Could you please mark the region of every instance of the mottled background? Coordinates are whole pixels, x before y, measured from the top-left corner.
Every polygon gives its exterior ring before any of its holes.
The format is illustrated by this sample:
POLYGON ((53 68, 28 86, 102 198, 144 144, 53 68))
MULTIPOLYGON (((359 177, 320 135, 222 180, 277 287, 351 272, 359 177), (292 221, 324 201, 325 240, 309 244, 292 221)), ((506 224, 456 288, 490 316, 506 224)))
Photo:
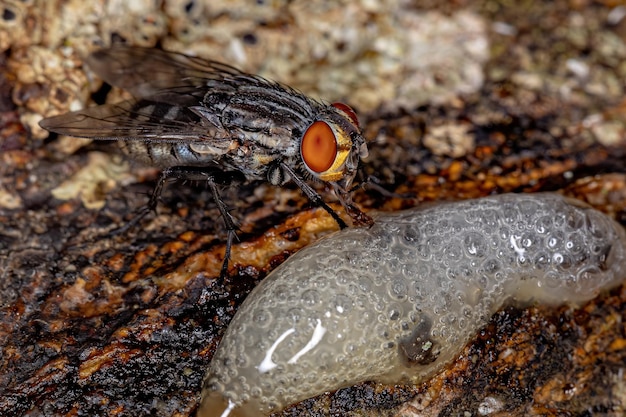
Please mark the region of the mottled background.
MULTIPOLYGON (((145 204, 158 172, 123 161, 111 145, 49 135, 36 125, 40 118, 127 96, 123 92, 105 87, 81 62, 94 49, 117 42, 182 51, 225 62, 286 83, 314 97, 347 102, 358 111, 371 152, 364 162, 362 177, 372 176, 371 184, 354 194, 362 208, 394 210, 430 201, 460 199, 505 192, 558 191, 588 202, 626 224, 625 151, 626 7, 616 0, 496 1, 297 1, 1 0, 0 13, 0 416, 189 416, 196 408, 205 367, 238 305, 256 283, 297 249, 337 228, 323 211, 311 209, 297 189, 247 183, 223 192, 242 228, 228 281, 216 283, 223 252, 224 229, 208 190, 198 184, 179 185, 166 189, 157 213, 126 234, 110 234, 145 204)), ((622 287, 581 307, 510 309, 499 312, 450 367, 423 386, 385 386, 369 383, 320 396, 284 411, 284 415, 453 416, 558 416, 623 415, 626 407, 626 292, 622 287)))

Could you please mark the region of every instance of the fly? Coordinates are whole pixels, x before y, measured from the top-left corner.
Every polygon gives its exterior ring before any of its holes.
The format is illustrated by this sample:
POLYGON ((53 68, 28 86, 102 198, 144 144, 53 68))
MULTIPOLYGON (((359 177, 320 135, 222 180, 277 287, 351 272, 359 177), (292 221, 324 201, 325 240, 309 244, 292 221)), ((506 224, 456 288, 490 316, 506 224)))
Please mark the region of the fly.
POLYGON ((91 69, 109 84, 128 90, 136 98, 116 104, 106 104, 45 119, 39 123, 42 128, 58 134, 102 140, 119 140, 123 151, 134 160, 163 169, 146 208, 132 222, 137 221, 147 213, 155 210, 163 186, 170 179, 202 180, 208 184, 228 231, 221 277, 226 275, 233 241, 237 229, 236 223, 219 194, 218 184, 227 184, 237 177, 247 181, 265 180, 274 185, 282 185, 292 180, 314 204, 326 210, 342 229, 347 225, 309 184, 306 180, 317 180, 330 185, 354 223, 371 223, 371 219, 352 204, 349 193, 360 159, 367 155, 367 147, 354 110, 342 103, 326 104, 312 99, 285 85, 243 72, 223 63, 156 49, 147 49, 120 45, 94 52, 85 60, 91 69))

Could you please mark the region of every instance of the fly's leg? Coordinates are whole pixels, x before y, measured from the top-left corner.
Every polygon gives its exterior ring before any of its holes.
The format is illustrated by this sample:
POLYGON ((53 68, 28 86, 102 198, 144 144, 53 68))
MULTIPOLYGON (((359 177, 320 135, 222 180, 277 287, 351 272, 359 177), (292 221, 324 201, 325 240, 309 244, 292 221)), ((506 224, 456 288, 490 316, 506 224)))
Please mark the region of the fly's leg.
POLYGON ((333 209, 325 203, 319 194, 310 186, 299 177, 297 175, 289 166, 281 162, 280 164, 281 168, 285 170, 289 174, 291 178, 294 182, 303 192, 309 199, 313 205, 321 207, 328 212, 337 223, 342 230, 348 226, 346 224, 333 209))
POLYGON ((238 228, 226 205, 219 195, 219 191, 213 175, 209 174, 206 179, 213 196, 214 200, 223 219, 227 230, 227 238, 223 263, 220 274, 220 278, 223 279, 227 276, 228 266, 230 258, 233 241, 236 237, 236 232, 238 228))
POLYGON ((171 168, 167 168, 162 171, 156 185, 151 194, 148 204, 138 211, 136 215, 127 223, 123 226, 116 229, 111 232, 113 234, 123 234, 137 225, 148 213, 152 212, 156 213, 156 210, 160 196, 162 192, 165 182, 169 180, 180 178, 176 172, 171 172, 176 168, 185 168, 183 167, 173 167, 171 168))
POLYGON ((203 181, 207 183, 211 191, 213 198, 224 221, 227 231, 227 238, 224 258, 220 273, 220 279, 224 279, 227 274, 233 241, 236 237, 236 232, 238 228, 234 219, 230 213, 226 204, 222 199, 219 193, 218 184, 225 185, 229 184, 233 181, 243 179, 241 173, 237 172, 230 172, 212 171, 198 167, 174 166, 163 170, 147 204, 130 222, 117 231, 125 231, 137 224, 147 214, 152 211, 156 212, 157 205, 164 186, 167 181, 176 180, 203 181))
POLYGON ((224 222, 227 232, 227 238, 224 257, 220 273, 220 279, 224 279, 227 275, 233 242, 236 237, 236 232, 238 228, 234 219, 230 213, 228 207, 219 194, 218 183, 222 185, 230 184, 234 179, 242 179, 242 174, 237 172, 226 172, 207 170, 206 168, 198 167, 174 166, 164 170, 148 204, 148 210, 154 210, 156 206, 165 181, 171 178, 194 181, 202 181, 207 183, 211 191, 212 195, 224 222))
POLYGON ((399 193, 390 191, 384 188, 380 179, 373 175, 369 175, 362 181, 351 189, 350 192, 356 191, 358 189, 364 189, 368 188, 373 190, 379 193, 385 197, 392 198, 407 199, 416 198, 416 193, 399 193))

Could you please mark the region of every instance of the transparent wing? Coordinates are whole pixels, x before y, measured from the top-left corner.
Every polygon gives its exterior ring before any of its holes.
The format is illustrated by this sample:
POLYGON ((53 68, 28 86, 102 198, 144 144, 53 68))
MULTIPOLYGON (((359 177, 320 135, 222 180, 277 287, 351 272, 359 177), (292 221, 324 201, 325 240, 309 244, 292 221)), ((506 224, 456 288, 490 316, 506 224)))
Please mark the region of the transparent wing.
POLYGON ((260 129, 258 125, 285 124, 285 120, 308 124, 316 105, 306 97, 284 85, 242 72, 228 65, 213 61, 161 50, 119 45, 94 52, 85 60, 95 73, 109 83, 132 93, 137 99, 119 103, 93 107, 42 120, 40 126, 57 134, 107 140, 139 140, 161 142, 201 142, 209 140, 231 139, 237 129, 253 132, 260 129), (222 111, 229 110, 227 128, 222 123, 222 111))
MULTIPOLYGON (((181 91, 189 91, 189 87, 205 90, 211 88, 238 87, 245 84, 252 85, 274 85, 276 84, 263 78, 245 73, 231 66, 214 61, 156 49, 132 47, 121 45, 115 45, 108 49, 102 49, 91 54, 86 60, 90 68, 100 77, 110 84, 124 89, 132 93, 136 97, 143 98, 162 94, 166 91, 174 92, 181 91)), ((165 98, 176 98, 175 94, 165 98)))
POLYGON ((172 105, 148 99, 125 101, 121 103, 97 106, 44 119, 40 122, 40 126, 45 129, 59 134, 103 140, 137 140, 161 142, 201 142, 210 139, 214 140, 229 137, 226 132, 209 123, 196 114, 188 107, 172 105))

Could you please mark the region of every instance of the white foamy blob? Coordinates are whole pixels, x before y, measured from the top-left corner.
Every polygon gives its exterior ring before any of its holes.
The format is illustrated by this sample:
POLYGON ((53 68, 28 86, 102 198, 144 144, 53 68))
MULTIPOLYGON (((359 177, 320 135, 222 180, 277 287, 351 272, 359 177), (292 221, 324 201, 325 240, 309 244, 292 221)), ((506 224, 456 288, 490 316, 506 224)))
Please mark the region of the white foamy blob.
POLYGON ((601 290, 620 284, 626 272, 625 233, 621 226, 603 214, 576 201, 552 194, 518 195, 511 194, 455 203, 433 205, 396 213, 378 215, 373 227, 346 229, 301 250, 267 277, 246 299, 227 330, 212 360, 205 381, 199 417, 248 417, 266 414, 309 397, 365 381, 389 383, 418 382, 431 375, 452 359, 477 331, 505 302, 562 304, 584 302, 596 296, 601 290))

